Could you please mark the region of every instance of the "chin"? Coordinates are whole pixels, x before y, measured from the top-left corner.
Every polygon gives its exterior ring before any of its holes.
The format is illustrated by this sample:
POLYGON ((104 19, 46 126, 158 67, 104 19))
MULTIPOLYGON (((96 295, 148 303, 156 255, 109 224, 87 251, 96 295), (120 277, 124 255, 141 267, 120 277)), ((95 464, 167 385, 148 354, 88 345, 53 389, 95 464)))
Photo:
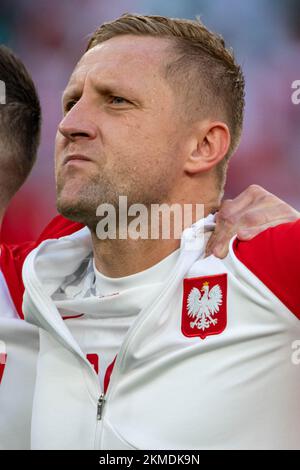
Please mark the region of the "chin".
POLYGON ((70 220, 89 226, 92 230, 97 224, 98 220, 96 217, 96 209, 92 201, 85 200, 84 198, 78 198, 73 195, 60 194, 57 199, 56 207, 59 213, 70 220))
POLYGON ((80 218, 81 219, 80 213, 79 213, 75 203, 71 203, 68 201, 58 199, 56 204, 57 210, 60 214, 69 219, 76 222, 80 222, 82 221, 78 219, 80 218))

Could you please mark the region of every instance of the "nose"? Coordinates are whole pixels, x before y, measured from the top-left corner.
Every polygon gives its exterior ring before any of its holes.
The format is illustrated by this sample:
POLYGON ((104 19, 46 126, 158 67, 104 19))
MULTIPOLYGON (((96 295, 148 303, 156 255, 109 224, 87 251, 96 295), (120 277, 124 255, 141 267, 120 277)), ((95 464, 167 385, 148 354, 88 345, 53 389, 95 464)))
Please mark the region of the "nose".
POLYGON ((64 117, 60 123, 58 129, 59 133, 64 136, 67 140, 72 141, 76 141, 82 139, 92 140, 96 137, 97 133, 97 127, 91 116, 91 110, 88 105, 81 104, 79 100, 69 111, 64 117))

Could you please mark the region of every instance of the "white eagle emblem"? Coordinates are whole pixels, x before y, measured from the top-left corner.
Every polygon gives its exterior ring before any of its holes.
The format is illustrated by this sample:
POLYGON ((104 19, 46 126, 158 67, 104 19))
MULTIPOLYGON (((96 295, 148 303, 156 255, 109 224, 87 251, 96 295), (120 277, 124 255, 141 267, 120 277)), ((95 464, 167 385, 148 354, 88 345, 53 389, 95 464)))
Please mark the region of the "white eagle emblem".
POLYGON ((217 325, 218 319, 212 317, 219 312, 219 308, 222 304, 222 291, 219 285, 215 285, 210 291, 208 282, 204 282, 201 290, 203 294, 201 297, 201 292, 194 286, 188 296, 187 303, 188 315, 194 319, 194 321, 189 323, 191 328, 197 327, 200 330, 205 330, 211 326, 209 325, 217 325))

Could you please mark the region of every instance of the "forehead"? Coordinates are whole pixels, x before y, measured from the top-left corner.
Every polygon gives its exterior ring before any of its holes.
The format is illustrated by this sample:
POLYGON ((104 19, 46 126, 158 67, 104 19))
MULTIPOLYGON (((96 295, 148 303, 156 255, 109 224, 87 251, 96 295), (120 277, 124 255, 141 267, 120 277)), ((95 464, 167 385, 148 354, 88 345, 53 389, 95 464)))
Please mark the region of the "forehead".
POLYGON ((170 40, 163 38, 125 35, 112 38, 92 48, 84 54, 76 66, 69 80, 68 86, 72 86, 84 81, 87 75, 93 78, 100 80, 109 79, 109 80, 129 78, 131 82, 143 82, 147 81, 152 84, 156 80, 162 80, 163 76, 163 68, 168 56, 167 50, 170 45, 170 40))

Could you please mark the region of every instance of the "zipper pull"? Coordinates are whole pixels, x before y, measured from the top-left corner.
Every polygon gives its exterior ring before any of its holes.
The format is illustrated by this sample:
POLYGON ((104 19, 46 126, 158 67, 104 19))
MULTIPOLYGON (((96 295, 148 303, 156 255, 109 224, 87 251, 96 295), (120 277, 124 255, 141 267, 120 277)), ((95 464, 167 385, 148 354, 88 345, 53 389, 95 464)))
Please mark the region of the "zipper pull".
POLYGON ((102 393, 99 398, 98 400, 97 409, 97 420, 101 420, 103 408, 105 402, 104 393, 102 393))

